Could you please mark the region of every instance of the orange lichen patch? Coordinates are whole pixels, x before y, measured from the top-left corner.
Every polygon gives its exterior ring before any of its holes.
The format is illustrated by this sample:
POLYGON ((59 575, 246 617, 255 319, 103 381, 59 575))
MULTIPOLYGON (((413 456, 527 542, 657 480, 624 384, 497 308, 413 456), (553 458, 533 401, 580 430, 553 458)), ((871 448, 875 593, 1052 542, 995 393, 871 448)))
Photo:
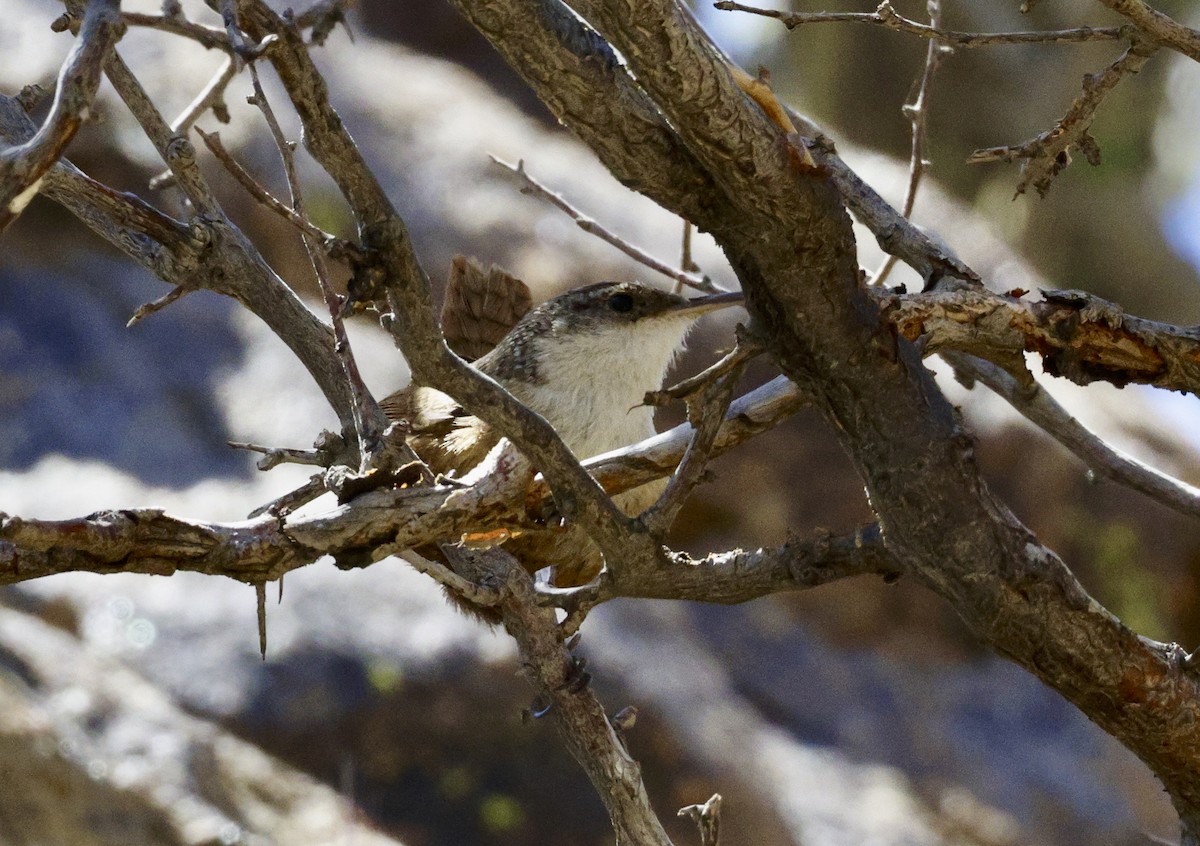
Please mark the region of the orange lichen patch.
POLYGON ((463 534, 460 542, 469 549, 482 550, 493 548, 521 535, 520 531, 502 528, 489 531, 463 534))

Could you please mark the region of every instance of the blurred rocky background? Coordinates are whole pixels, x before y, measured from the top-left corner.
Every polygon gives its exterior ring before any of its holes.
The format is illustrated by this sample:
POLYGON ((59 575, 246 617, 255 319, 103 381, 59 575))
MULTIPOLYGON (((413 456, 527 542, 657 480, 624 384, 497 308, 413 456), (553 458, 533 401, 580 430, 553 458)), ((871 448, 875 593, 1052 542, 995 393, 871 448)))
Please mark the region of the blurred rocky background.
MULTIPOLYGON (((428 581, 395 559, 349 574, 322 562, 288 577, 280 603, 268 606, 268 658, 258 658, 254 592, 243 585, 198 577, 62 576, 0 592, 0 843, 108 844, 241 843, 571 844, 612 842, 602 806, 547 724, 519 718, 531 698, 506 637, 453 613, 428 581)), ((948 609, 917 586, 861 580, 733 608, 625 601, 597 609, 584 628, 582 650, 611 711, 635 703, 641 712, 629 740, 675 843, 696 843, 696 831, 673 810, 722 792, 725 842, 741 844, 1133 844, 1175 835, 1173 813, 1146 768, 1050 690, 979 646, 948 609)), ((226 439, 303 447, 334 420, 296 361, 254 318, 208 292, 191 295, 127 331, 130 313, 165 290, 55 205, 39 198, 0 242, 0 511, 31 517, 70 517, 102 509, 151 505, 196 518, 234 520, 306 478, 296 467, 260 473, 226 439)), ((996 47, 949 57, 936 80, 929 130, 933 168, 915 214, 998 288, 1085 287, 1144 315, 1184 324, 1198 322, 1195 163, 1200 67, 1163 54, 1104 105, 1094 130, 1105 164, 1074 163, 1044 200, 1012 197, 1016 167, 964 165, 972 149, 1022 141, 1049 127, 1077 93, 1083 73, 1100 71, 1119 51, 1115 45, 996 47)), ((501 264, 530 283, 538 300, 581 282, 653 276, 520 191, 488 153, 515 162, 625 237, 669 261, 679 253, 680 222, 617 185, 442 3, 366 1, 317 56, 328 74, 334 102, 405 216, 430 275, 442 278, 455 252, 501 264)), ((1141 634, 1194 647, 1200 640, 1200 526, 1133 493, 1089 478, 1085 469, 992 397, 943 381, 973 424, 989 479, 1014 510, 1069 563, 1091 592, 1141 634)), ((907 180, 908 121, 899 112, 924 55, 924 42, 847 23, 786 31, 776 23, 699 8, 706 23, 747 67, 769 66, 777 91, 823 124, 848 160, 897 203, 907 180)), ((820 419, 805 413, 723 459, 681 519, 672 542, 693 551, 779 543, 788 531, 849 531, 870 517, 859 482, 820 419)), ((1148 391, 1050 385, 1081 419, 1127 450, 1198 484, 1196 400, 1148 391)), ((171 191, 149 196, 145 183, 162 165, 106 87, 99 113, 70 147, 70 159, 94 176, 173 209, 171 191)), ((51 83, 71 40, 48 29, 60 8, 49 0, 7 0, 0 36, 0 90, 51 83)), ((120 48, 169 118, 181 111, 218 66, 220 57, 177 39, 133 29, 120 48)), ((1063 0, 1021 17, 1014 4, 944 0, 947 27, 998 30, 1116 22, 1091 0, 1063 0)), ((312 291, 294 234, 254 204, 207 158, 205 169, 253 240, 299 290, 312 291)), ((202 118, 267 184, 283 187, 275 153, 239 79, 229 93, 233 124, 202 118)), ((392 344, 365 322, 351 328, 370 386, 385 394, 407 378, 392 344)), ((349 226, 332 186, 310 169, 309 202, 327 229, 349 226)), ((691 372, 731 338, 732 318, 697 332, 680 369, 691 372)), ((706 273, 731 281, 717 249, 700 237, 696 257, 706 273)), ((864 267, 881 262, 872 237, 860 237, 864 267)), ((896 2, 899 12, 921 19, 924 3, 896 2)), ((1186 2, 1160 2, 1164 12, 1184 15, 1186 2)), ((761 364, 747 384, 774 374, 761 364)))

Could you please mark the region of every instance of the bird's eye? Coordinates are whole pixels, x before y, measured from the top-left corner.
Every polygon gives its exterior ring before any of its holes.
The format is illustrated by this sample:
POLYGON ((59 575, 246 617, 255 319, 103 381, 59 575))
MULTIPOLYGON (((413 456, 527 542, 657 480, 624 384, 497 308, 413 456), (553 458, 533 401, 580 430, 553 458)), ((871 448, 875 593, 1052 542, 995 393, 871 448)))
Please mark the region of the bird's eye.
POLYGON ((610 297, 608 301, 608 305, 613 311, 623 313, 632 311, 634 306, 634 301, 632 296, 626 293, 617 293, 610 297))

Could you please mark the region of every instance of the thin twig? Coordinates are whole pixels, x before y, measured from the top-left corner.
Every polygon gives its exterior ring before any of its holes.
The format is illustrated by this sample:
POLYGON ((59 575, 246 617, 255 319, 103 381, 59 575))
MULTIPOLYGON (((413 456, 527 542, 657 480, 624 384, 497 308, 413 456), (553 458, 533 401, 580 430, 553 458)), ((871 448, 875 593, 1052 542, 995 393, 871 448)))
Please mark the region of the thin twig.
POLYGON ((154 29, 193 40, 208 49, 219 49, 232 55, 233 51, 226 33, 222 30, 190 21, 182 16, 163 16, 129 12, 123 12, 123 19, 127 25, 154 29))
POLYGON ((1049 31, 1029 31, 1002 33, 981 33, 944 30, 936 25, 930 26, 905 18, 896 12, 888 0, 881 3, 876 12, 792 13, 750 6, 728 0, 721 0, 713 4, 715 9, 742 12, 777 19, 790 30, 806 24, 848 22, 875 25, 953 46, 968 48, 1004 44, 1070 43, 1123 40, 1135 35, 1138 28, 1130 25, 1118 27, 1086 27, 1049 31))
POLYGON ((409 548, 398 555, 419 572, 430 577, 449 591, 473 605, 488 607, 495 606, 500 600, 500 593, 482 586, 460 575, 442 563, 423 556, 409 548))
POLYGON ((255 508, 247 515, 249 519, 254 519, 267 514, 278 516, 283 516, 311 502, 327 492, 324 474, 318 474, 314 475, 299 487, 255 508))
POLYGON ((208 133, 196 127, 197 133, 214 156, 255 200, 303 233, 329 245, 331 254, 339 255, 347 260, 360 252, 354 245, 323 230, 273 195, 242 166, 224 146, 219 133, 208 133))
POLYGON ((543 186, 527 173, 522 159, 515 166, 491 155, 494 162, 515 174, 525 184, 522 193, 532 194, 548 202, 572 218, 581 229, 603 240, 645 266, 673 280, 679 284, 710 293, 726 292, 706 276, 673 268, 651 256, 613 233, 596 221, 582 214, 560 195, 543 186))
POLYGON ((698 373, 664 389, 646 392, 644 400, 646 405, 659 406, 689 397, 750 359, 764 352, 765 348, 755 339, 739 328, 739 337, 735 349, 710 366, 698 373))
POLYGON ((256 614, 258 629, 260 653, 262 660, 266 661, 267 641, 266 598, 266 581, 259 581, 254 584, 256 599, 256 614))
MULTIPOLYGON (((356 479, 348 480, 354 488, 356 481, 371 478, 375 471, 384 471, 374 476, 377 485, 394 476, 393 471, 410 466, 418 467, 422 478, 432 483, 434 475, 404 439, 386 437, 388 425, 384 414, 363 380, 346 331, 343 318, 343 299, 333 290, 324 253, 318 247, 318 240, 305 232, 301 232, 301 239, 311 263, 331 319, 335 340, 335 352, 342 367, 352 398, 352 416, 355 434, 358 441, 359 465, 356 479)), ((292 198, 292 210, 302 219, 307 220, 299 180, 295 169, 294 144, 287 141, 262 88, 256 65, 251 62, 250 69, 254 93, 250 101, 261 109, 280 152, 292 198)), ((333 467, 326 473, 326 484, 342 475, 333 467)), ((269 44, 277 37, 273 33, 262 40, 260 47, 269 44)))
POLYGON ((227 441, 228 446, 232 448, 259 453, 265 457, 257 462, 258 469, 265 471, 285 463, 325 467, 329 465, 329 452, 318 450, 305 450, 292 448, 272 447, 245 442, 227 441))
POLYGON ((1200 490, 1145 464, 1113 447, 1078 421, 1039 384, 1025 385, 994 363, 961 353, 946 351, 941 355, 954 369, 961 381, 977 381, 985 385, 1038 427, 1056 440, 1094 473, 1137 491, 1174 510, 1192 517, 1200 516, 1200 490))
POLYGON ((1136 74, 1160 48, 1150 41, 1139 40, 1132 44, 1122 55, 1099 74, 1085 76, 1082 90, 1064 116, 1052 128, 1021 144, 977 150, 966 161, 970 164, 1004 161, 1024 160, 1015 194, 1023 194, 1031 184, 1042 197, 1047 193, 1055 177, 1070 164, 1072 149, 1082 153, 1092 166, 1100 165, 1100 148, 1088 131, 1102 102, 1125 76, 1136 74))
MULTIPOLYGON (((697 392, 694 387, 686 394, 688 419, 694 429, 691 440, 675 473, 660 497, 641 517, 641 522, 652 535, 660 537, 668 530, 691 492, 701 481, 721 427, 733 398, 734 389, 750 359, 761 352, 761 347, 753 342, 743 344, 739 337, 739 343, 730 353, 708 370, 706 380, 695 384, 704 386, 697 392)), ((668 391, 679 393, 679 385, 668 391)), ((618 580, 622 573, 614 573, 618 580)))
MULTIPOLYGON (((942 56, 951 49, 932 39, 927 46, 926 58, 921 75, 915 85, 916 93, 912 101, 904 106, 903 111, 911 123, 911 144, 909 180, 901 214, 907 219, 911 219, 919 186, 928 164, 925 158, 926 135, 928 114, 928 102, 934 78, 942 56)), ((883 264, 867 284, 872 285, 882 285, 899 259, 895 254, 888 254, 883 264)), ((932 28, 941 29, 941 0, 926 0, 932 28)))
MULTIPOLYGON (((378 417, 370 407, 375 403, 361 377, 342 318, 342 301, 333 289, 324 254, 318 247, 318 241, 303 231, 301 237, 330 315, 335 336, 335 348, 354 397, 354 422, 361 460, 360 471, 366 471, 383 444, 382 432, 377 425, 378 417)), ((280 153, 292 199, 292 209, 298 217, 306 219, 302 192, 295 167, 294 144, 287 141, 262 87, 256 65, 249 65, 254 92, 251 102, 261 110, 280 153)))
POLYGON ((204 112, 211 108, 219 122, 228 123, 230 119, 227 107, 224 102, 224 93, 230 81, 236 76, 237 67, 233 57, 228 57, 209 83, 171 124, 172 130, 183 135, 204 112))
MULTIPOLYGON (((680 265, 680 269, 685 273, 697 274, 701 271, 699 267, 694 261, 692 255, 692 246, 693 226, 690 221, 684 219, 683 224, 680 265)), ((682 293, 683 283, 677 279, 672 286, 672 292, 678 294, 682 293)))
POLYGON ((196 290, 196 287, 180 283, 165 295, 151 302, 138 307, 127 322, 126 328, 130 328, 147 317, 163 309, 175 301, 196 290))

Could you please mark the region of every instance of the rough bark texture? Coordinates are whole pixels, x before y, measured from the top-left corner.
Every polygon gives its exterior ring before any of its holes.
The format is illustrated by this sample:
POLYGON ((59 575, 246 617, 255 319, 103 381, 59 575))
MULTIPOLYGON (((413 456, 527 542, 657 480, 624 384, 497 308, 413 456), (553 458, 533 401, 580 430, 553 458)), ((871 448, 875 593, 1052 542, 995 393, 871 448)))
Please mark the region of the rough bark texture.
POLYGON ((1200 809, 1196 751, 1200 746, 1200 691, 1173 649, 1138 638, 1088 596, 1059 558, 1043 547, 987 489, 973 460, 971 441, 910 345, 883 329, 879 309, 859 286, 852 233, 842 200, 824 173, 797 167, 784 138, 733 84, 730 72, 688 16, 675 2, 620 3, 581 0, 571 5, 624 56, 644 93, 662 112, 721 193, 703 202, 688 188, 702 182, 699 176, 676 180, 680 158, 647 160, 654 150, 640 146, 636 166, 624 159, 620 140, 633 138, 633 123, 620 119, 604 124, 614 102, 624 102, 629 84, 595 72, 581 55, 574 81, 563 80, 564 56, 585 41, 539 33, 539 21, 552 20, 555 34, 571 26, 551 0, 536 5, 541 17, 529 13, 526 5, 500 1, 459 5, 500 48, 536 66, 517 67, 542 92, 547 68, 554 67, 554 93, 545 95, 565 123, 592 145, 617 176, 713 233, 724 248, 747 293, 748 306, 778 363, 834 425, 865 483, 888 546, 904 568, 947 599, 987 644, 1041 677, 1141 756, 1164 782, 1186 824, 1200 809), (514 48, 518 33, 528 33, 524 45, 544 38, 551 56, 542 60, 532 47, 514 48))
MULTIPOLYGON (((449 393, 512 440, 549 481, 528 491, 526 470, 498 455, 464 486, 427 485, 369 492, 317 517, 269 517, 234 525, 188 523, 154 511, 106 512, 55 524, 0 516, 0 583, 70 570, 166 572, 190 568, 261 583, 329 552, 344 566, 362 566, 399 548, 525 522, 551 489, 559 514, 583 525, 604 551, 609 570, 601 583, 557 597, 573 611, 614 596, 688 597, 728 603, 861 573, 911 576, 946 599, 984 642, 1044 680, 1141 757, 1162 780, 1182 818, 1185 842, 1194 842, 1200 815, 1200 689, 1180 650, 1139 637, 1087 595, 1068 569, 991 494, 978 473, 970 437, 924 367, 914 339, 955 347, 1007 364, 1023 349, 1039 350, 1053 367, 1077 380, 1141 381, 1196 392, 1196 334, 1125 317, 1112 307, 1059 292, 1032 306, 965 289, 882 299, 863 288, 848 206, 931 284, 947 274, 971 283, 978 277, 873 201, 821 140, 798 138, 746 96, 729 64, 676 0, 453 0, 621 181, 715 235, 743 285, 754 333, 799 392, 833 426, 866 488, 878 524, 852 537, 691 561, 665 554, 646 522, 626 519, 545 422, 449 351, 433 318, 429 283, 404 224, 343 125, 297 27, 257 0, 227 4, 230 48, 247 33, 278 73, 303 125, 305 146, 333 178, 354 215, 361 243, 352 290, 391 309, 385 320, 420 381, 449 393)), ((181 222, 96 184, 61 163, 45 177, 46 191, 147 267, 177 286, 212 288, 245 304, 292 346, 348 427, 353 400, 329 332, 302 304, 226 217, 196 169, 190 143, 172 133, 116 54, 97 58, 166 161, 196 213, 181 222)), ((574 752, 605 799, 622 842, 665 842, 632 762, 563 646, 551 611, 536 608, 532 584, 503 562, 475 571, 469 555, 461 566, 497 604, 574 752)), ((611 490, 669 472, 693 434, 689 431, 602 464, 596 474, 611 490)), ((717 449, 795 408, 799 398, 776 394, 766 418, 736 407, 717 449)), ((22 144, 34 129, 8 98, 0 98, 0 135, 22 144)), ((1114 4, 1165 44, 1161 19, 1141 19, 1143 3, 1114 4)))

